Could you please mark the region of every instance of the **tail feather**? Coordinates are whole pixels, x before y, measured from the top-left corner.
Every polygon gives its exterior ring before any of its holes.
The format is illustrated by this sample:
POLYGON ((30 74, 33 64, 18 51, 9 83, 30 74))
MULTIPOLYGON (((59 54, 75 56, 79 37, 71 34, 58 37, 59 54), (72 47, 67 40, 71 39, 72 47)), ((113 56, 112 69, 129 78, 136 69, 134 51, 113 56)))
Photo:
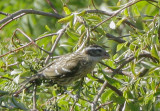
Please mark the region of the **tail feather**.
POLYGON ((33 81, 37 79, 40 79, 44 77, 44 75, 42 74, 38 74, 34 75, 22 82, 20 86, 22 87, 12 95, 15 96, 17 96, 21 91, 22 93, 22 91, 26 86, 28 84, 33 81))
POLYGON ((21 85, 25 86, 29 83, 35 81, 33 80, 39 79, 44 77, 43 74, 36 74, 32 76, 21 83, 21 85))

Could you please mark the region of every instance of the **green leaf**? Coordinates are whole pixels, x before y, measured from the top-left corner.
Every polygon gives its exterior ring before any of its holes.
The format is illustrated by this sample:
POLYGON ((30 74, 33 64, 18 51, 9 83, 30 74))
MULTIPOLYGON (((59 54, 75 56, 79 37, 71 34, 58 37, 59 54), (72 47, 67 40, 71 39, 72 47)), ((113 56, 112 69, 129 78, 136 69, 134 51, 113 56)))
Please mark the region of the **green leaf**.
POLYGON ((76 33, 72 31, 68 30, 67 29, 67 34, 74 40, 78 40, 79 38, 79 34, 76 33))
POLYGON ((140 16, 140 13, 137 7, 134 7, 134 12, 135 16, 140 16))
POLYGON ((135 50, 137 46, 137 42, 139 41, 135 41, 131 43, 129 47, 132 51, 136 51, 135 50))
POLYGON ((86 12, 85 10, 77 14, 79 16, 84 16, 86 12))
POLYGON ((125 98, 122 96, 117 96, 119 97, 114 96, 113 95, 111 99, 116 103, 121 104, 123 104, 125 102, 125 98))
POLYGON ((117 28, 118 27, 119 27, 125 19, 122 19, 120 20, 116 23, 117 28))
POLYGON ((23 105, 25 104, 20 103, 17 101, 16 101, 15 97, 12 97, 12 101, 14 104, 14 105, 23 110, 27 110, 27 108, 23 105))
POLYGON ((127 102, 126 104, 125 111, 140 111, 140 105, 136 102, 127 102))
POLYGON ((151 63, 153 62, 148 62, 142 61, 141 64, 143 64, 144 67, 148 69, 156 67, 158 65, 151 63))
POLYGON ((117 52, 123 48, 124 44, 125 43, 120 43, 122 44, 118 44, 117 47, 117 52))
POLYGON ((129 16, 128 11, 127 7, 126 9, 125 7, 124 14, 127 18, 129 16))
POLYGON ((11 73, 11 75, 14 75, 22 73, 22 70, 18 69, 14 69, 11 73))
POLYGON ((113 85, 120 85, 121 84, 118 80, 111 78, 104 74, 103 74, 105 79, 108 80, 106 81, 113 85))
POLYGON ((9 92, 1 90, 0 91, 0 97, 4 95, 10 94, 9 93, 9 92))
POLYGON ((73 20, 74 16, 75 15, 70 15, 68 16, 58 20, 59 23, 66 23, 73 20))
POLYGON ((107 90, 102 94, 101 98, 103 103, 105 103, 109 98, 110 100, 111 95, 114 94, 112 90, 107 90))
POLYGON ((57 35, 53 35, 52 38, 52 44, 54 44, 55 39, 56 41, 57 35))
POLYGON ((87 77, 92 80, 94 81, 98 80, 90 75, 92 74, 87 74, 87 77))
POLYGON ((87 20, 89 20, 93 22, 101 22, 102 20, 99 16, 95 15, 93 15, 88 17, 87 16, 87 20))
POLYGON ((70 15, 71 13, 71 12, 67 6, 64 6, 63 9, 65 11, 66 15, 70 15))
POLYGON ((45 25, 45 29, 50 32, 51 30, 48 25, 45 25))
POLYGON ((117 6, 120 6, 121 4, 121 2, 119 0, 117 3, 117 6))
POLYGON ((57 97, 57 90, 53 90, 52 93, 54 97, 57 97))
POLYGON ((134 98, 133 95, 129 89, 127 89, 127 90, 123 92, 124 97, 127 99, 133 99, 134 98))
POLYGON ((156 67, 151 68, 149 72, 149 74, 155 73, 156 72, 160 72, 160 66, 156 66, 156 67))
POLYGON ((134 56, 137 58, 139 56, 140 48, 138 48, 137 51, 136 51, 134 56))
POLYGON ((156 45, 152 45, 151 50, 151 55, 159 60, 159 57, 157 47, 156 45))
POLYGON ((136 76, 135 69, 135 65, 136 67, 135 63, 131 63, 131 70, 134 76, 136 76))

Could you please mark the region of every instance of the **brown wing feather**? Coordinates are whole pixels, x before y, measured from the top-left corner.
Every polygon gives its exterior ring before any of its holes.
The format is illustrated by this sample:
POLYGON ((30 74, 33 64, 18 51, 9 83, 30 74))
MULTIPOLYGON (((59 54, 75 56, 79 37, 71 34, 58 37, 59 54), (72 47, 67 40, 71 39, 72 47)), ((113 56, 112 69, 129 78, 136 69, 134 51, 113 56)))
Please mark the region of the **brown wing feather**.
POLYGON ((43 75, 47 78, 53 78, 51 79, 57 78, 70 77, 75 76, 73 75, 77 72, 75 71, 78 71, 81 65, 79 64, 81 63, 80 60, 81 62, 84 58, 79 55, 78 56, 74 54, 70 55, 69 56, 67 55, 64 56, 59 58, 60 59, 55 60, 54 63, 47 68, 43 71, 43 75))

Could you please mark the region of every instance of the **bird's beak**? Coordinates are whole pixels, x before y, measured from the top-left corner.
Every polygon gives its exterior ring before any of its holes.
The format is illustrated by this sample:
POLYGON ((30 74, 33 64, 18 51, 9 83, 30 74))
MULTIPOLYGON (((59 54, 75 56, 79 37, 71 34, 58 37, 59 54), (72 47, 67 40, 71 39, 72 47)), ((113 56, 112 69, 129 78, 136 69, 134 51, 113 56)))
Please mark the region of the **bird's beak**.
POLYGON ((104 59, 109 59, 110 56, 109 56, 108 52, 105 52, 104 55, 104 59))

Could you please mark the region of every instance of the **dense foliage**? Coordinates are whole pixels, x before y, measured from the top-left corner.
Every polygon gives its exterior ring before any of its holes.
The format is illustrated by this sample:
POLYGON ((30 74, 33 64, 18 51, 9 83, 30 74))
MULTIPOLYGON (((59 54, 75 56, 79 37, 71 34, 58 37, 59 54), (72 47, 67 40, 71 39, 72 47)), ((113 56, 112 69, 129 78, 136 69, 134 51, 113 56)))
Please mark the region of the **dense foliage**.
POLYGON ((156 111, 160 110, 160 87, 159 89, 160 81, 160 52, 159 54, 160 48, 160 2, 156 0, 87 0, 37 0, 3 0, 0 4, 0 70, 0 110, 27 110, 27 109, 51 111, 87 111, 91 110, 94 111, 98 110, 105 111, 107 110, 112 111, 118 110, 129 111, 137 111, 141 110, 146 111, 156 111), (39 81, 37 88, 34 82, 26 86, 25 90, 24 90, 15 96, 12 95, 21 88, 20 83, 28 77, 35 74, 56 57, 64 54, 71 53, 82 47, 87 46, 91 44, 96 44, 105 48, 110 53, 110 59, 106 60, 97 65, 92 74, 88 74, 83 80, 80 80, 67 87, 60 87, 56 85, 52 85, 47 81, 39 81))

